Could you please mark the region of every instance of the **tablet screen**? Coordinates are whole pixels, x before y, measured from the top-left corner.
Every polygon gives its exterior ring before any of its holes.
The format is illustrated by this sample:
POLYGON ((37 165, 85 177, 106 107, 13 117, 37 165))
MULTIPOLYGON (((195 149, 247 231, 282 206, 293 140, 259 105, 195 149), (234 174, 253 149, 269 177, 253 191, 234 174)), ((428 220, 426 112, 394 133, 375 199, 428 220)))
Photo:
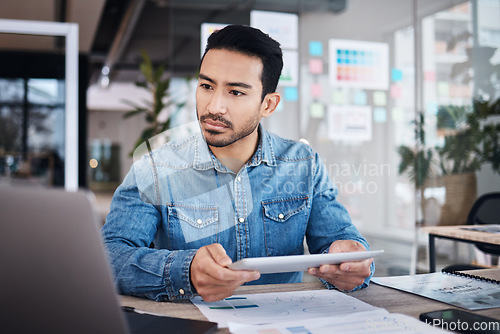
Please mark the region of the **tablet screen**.
POLYGON ((317 267, 324 264, 337 264, 345 262, 360 261, 378 256, 382 254, 384 250, 377 250, 375 251, 349 252, 341 253, 316 254, 308 255, 298 255, 286 256, 266 257, 248 258, 240 260, 229 265, 228 268, 235 270, 254 270, 258 271, 262 274, 287 272, 306 271, 308 268, 317 267))

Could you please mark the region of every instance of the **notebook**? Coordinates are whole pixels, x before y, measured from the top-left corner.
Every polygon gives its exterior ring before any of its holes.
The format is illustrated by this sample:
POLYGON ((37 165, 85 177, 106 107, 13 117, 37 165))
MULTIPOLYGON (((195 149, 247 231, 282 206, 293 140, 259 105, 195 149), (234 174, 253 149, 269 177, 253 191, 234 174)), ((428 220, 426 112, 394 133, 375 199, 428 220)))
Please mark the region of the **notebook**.
POLYGON ((393 288, 412 293, 459 307, 470 310, 480 310, 500 307, 500 281, 490 279, 465 273, 452 271, 452 272, 443 271, 443 272, 405 276, 377 277, 372 278, 371 281, 377 284, 393 288))
POLYGON ((1 333, 71 333, 75 334, 102 333, 205 333, 215 330, 217 325, 210 322, 144 315, 131 312, 123 312, 120 307, 99 230, 99 223, 89 193, 81 192, 70 193, 60 190, 0 185, 0 297, 1 333))

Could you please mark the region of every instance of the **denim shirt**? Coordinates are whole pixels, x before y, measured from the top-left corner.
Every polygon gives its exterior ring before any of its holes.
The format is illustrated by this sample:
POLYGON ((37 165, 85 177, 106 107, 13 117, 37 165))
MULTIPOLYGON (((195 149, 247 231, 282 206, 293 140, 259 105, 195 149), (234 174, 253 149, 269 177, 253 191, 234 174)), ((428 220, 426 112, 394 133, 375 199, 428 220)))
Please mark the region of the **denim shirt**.
MULTIPOLYGON (((237 174, 227 168, 213 155, 199 133, 184 139, 167 143, 135 162, 113 197, 110 213, 102 230, 119 293, 150 298, 158 301, 191 298, 196 292, 190 281, 190 264, 199 247, 219 242, 234 262, 242 258, 304 254, 304 236, 310 253, 326 253, 334 240, 356 240, 368 248, 368 244, 353 225, 345 208, 336 200, 337 190, 330 181, 325 167, 316 153, 306 144, 281 138, 268 132, 259 126, 259 144, 255 154, 237 174)), ((247 284, 261 284, 301 282, 303 272, 262 274, 260 279, 247 284)), ((370 278, 354 290, 367 286, 370 278)), ((328 288, 335 288, 330 283, 323 281, 328 288)))

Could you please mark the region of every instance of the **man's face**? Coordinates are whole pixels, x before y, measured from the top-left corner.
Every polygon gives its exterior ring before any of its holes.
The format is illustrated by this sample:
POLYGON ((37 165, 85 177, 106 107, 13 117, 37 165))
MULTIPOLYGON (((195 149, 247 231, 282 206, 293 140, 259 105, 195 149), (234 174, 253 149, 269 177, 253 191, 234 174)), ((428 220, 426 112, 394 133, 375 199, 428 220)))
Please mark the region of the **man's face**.
POLYGON ((261 60, 257 57, 251 57, 240 53, 224 50, 216 50, 212 49, 207 52, 201 65, 198 84, 196 92, 197 117, 206 142, 211 146, 218 147, 224 147, 232 144, 240 140, 248 140, 257 138, 257 127, 262 116, 263 104, 261 98, 262 90, 261 75, 263 68, 261 60))

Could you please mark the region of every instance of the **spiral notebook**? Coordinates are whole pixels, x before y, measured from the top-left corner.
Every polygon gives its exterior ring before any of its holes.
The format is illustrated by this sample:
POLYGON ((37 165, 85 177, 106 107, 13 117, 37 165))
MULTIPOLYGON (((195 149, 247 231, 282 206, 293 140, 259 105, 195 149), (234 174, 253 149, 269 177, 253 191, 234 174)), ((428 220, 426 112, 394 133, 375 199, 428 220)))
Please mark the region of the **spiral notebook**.
POLYGON ((437 272, 435 273, 414 275, 385 277, 374 277, 371 281, 377 284, 408 292, 436 300, 469 310, 477 310, 495 308, 500 307, 500 281, 490 279, 479 276, 467 274, 460 272, 437 272))

